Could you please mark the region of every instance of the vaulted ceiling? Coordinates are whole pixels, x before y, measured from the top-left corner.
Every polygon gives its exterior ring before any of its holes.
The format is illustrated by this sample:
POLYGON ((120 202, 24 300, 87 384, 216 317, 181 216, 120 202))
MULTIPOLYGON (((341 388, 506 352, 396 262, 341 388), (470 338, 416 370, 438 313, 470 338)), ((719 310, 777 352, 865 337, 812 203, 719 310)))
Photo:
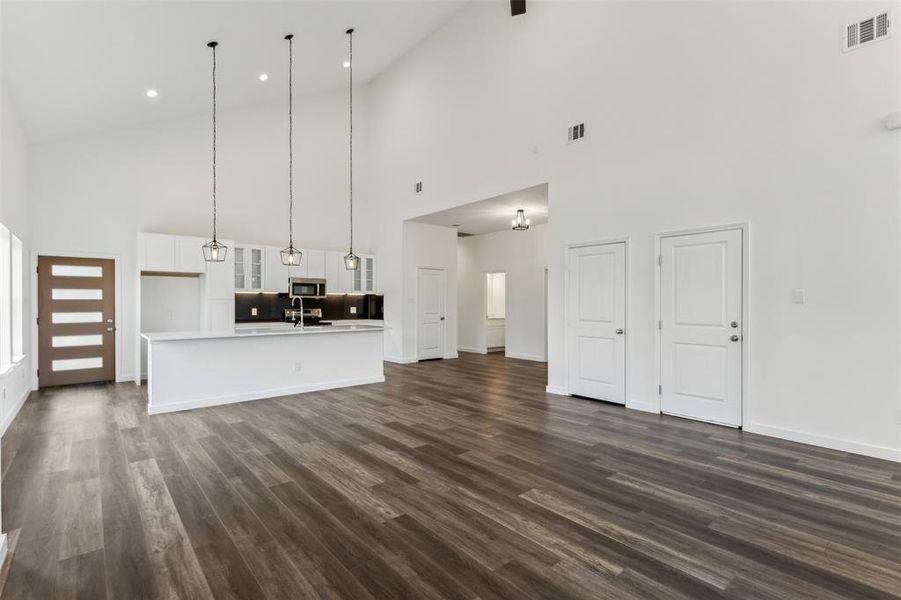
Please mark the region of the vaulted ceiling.
POLYGON ((446 22, 465 2, 440 0, 424 2, 403 1, 237 2, 155 2, 120 1, 2 2, 2 50, 5 75, 31 141, 42 141, 208 112, 210 103, 210 40, 218 40, 219 105, 225 108, 279 100, 285 97, 287 80, 287 50, 284 34, 295 33, 295 89, 298 94, 322 92, 346 87, 347 73, 342 64, 347 54, 346 28, 355 27, 355 82, 366 82, 446 22), (144 93, 151 88, 159 92, 152 100, 144 93), (269 75, 266 82, 259 81, 261 72, 269 75))

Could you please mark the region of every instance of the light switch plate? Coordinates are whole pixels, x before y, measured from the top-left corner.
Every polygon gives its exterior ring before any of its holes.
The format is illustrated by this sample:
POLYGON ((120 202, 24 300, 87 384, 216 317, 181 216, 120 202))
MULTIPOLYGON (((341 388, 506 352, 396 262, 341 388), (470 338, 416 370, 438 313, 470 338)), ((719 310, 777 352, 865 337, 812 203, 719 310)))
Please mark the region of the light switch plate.
POLYGON ((357 312, 357 307, 353 306, 351 307, 350 308, 350 314, 356 314, 357 312))
POLYGON ((804 304, 806 301, 806 294, 804 290, 798 289, 797 290, 793 290, 792 295, 792 302, 795 304, 804 304))
POLYGON ((258 316, 258 310, 256 307, 252 307, 251 310, 251 316, 258 316))

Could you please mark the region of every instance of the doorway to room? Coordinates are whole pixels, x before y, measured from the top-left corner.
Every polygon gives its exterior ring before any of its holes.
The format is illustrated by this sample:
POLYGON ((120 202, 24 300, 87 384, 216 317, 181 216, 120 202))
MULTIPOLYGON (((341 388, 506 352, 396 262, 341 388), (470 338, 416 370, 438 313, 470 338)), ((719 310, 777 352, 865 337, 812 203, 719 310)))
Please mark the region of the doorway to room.
POLYGON ((549 217, 547 184, 541 184, 420 216, 404 222, 403 250, 405 258, 404 289, 409 290, 404 302, 404 322, 415 328, 415 334, 402 336, 405 361, 457 357, 461 352, 483 354, 502 354, 505 358, 543 362, 547 361, 547 282, 549 217), (438 332, 421 310, 417 298, 423 298, 425 291, 419 289, 420 269, 441 268, 446 274, 444 306, 446 313, 443 354, 428 345, 436 342, 438 332))
POLYGON ((626 359, 626 241, 619 242, 569 247, 567 257, 567 323, 566 334, 569 393, 625 405, 626 359))
POLYGON ((115 260, 109 259, 39 256, 37 277, 38 307, 38 350, 39 356, 38 379, 39 387, 110 381, 115 380, 116 369, 115 340, 115 260))
POLYGON ((743 393, 745 296, 747 292, 744 258, 744 230, 740 227, 665 235, 659 238, 659 352, 661 413, 736 427, 742 426, 742 399, 743 393))
POLYGON ((506 272, 487 272, 485 276, 485 317, 486 321, 485 334, 485 346, 486 352, 503 352, 505 348, 506 291, 506 272))
POLYGON ((446 278, 444 269, 428 268, 420 268, 418 272, 418 360, 441 359, 444 355, 446 328, 445 300, 446 292, 446 278))

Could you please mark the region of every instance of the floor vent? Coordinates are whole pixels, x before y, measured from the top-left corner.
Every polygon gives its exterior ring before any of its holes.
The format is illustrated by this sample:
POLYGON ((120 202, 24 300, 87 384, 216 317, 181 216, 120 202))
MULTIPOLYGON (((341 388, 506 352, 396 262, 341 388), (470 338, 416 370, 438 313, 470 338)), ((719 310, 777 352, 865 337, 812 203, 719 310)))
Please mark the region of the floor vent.
POLYGON ((888 39, 892 33, 892 20, 888 12, 884 12, 879 14, 848 25, 845 28, 843 39, 843 49, 845 52, 863 47, 882 40, 888 39))
POLYGON ((568 141, 570 142, 577 141, 585 137, 585 123, 580 123, 569 127, 568 132, 568 141))

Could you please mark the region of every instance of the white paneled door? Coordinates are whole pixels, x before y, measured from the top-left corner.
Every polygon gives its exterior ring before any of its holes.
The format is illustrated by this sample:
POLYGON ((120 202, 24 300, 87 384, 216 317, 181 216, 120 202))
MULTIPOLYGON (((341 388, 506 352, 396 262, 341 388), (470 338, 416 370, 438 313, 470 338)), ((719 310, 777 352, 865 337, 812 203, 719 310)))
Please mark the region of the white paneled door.
POLYGON ((571 394, 625 404, 625 242, 593 246, 570 248, 568 257, 567 330, 569 389, 571 394))
POLYGON ((660 295, 660 380, 661 409, 664 413, 731 426, 740 426, 742 394, 743 243, 741 230, 736 229, 661 238, 660 295))
POLYGON ((445 342, 445 271, 441 269, 420 268, 418 274, 418 359, 421 360, 443 358, 445 342))

